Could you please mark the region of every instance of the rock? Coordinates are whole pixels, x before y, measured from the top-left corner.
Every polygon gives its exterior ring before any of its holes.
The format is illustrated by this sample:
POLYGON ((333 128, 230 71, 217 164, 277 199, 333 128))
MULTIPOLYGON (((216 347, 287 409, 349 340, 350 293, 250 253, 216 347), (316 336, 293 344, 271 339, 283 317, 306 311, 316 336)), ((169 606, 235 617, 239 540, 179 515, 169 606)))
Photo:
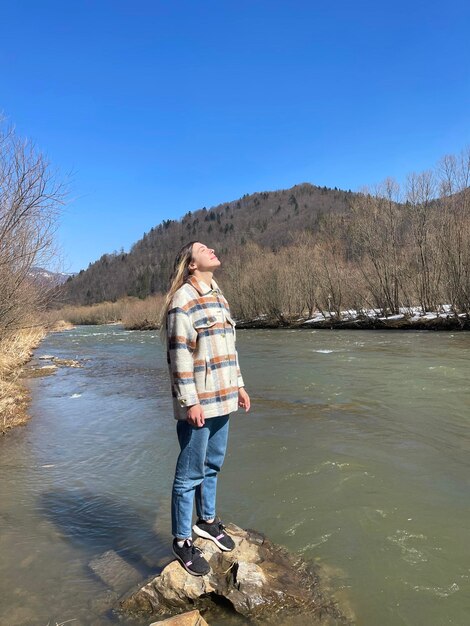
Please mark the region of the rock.
POLYGON ((142 580, 142 576, 133 566, 128 563, 114 551, 109 550, 93 560, 88 564, 91 570, 103 581, 105 585, 121 594, 131 586, 142 580))
POLYGON ((51 375, 56 373, 58 369, 58 365, 50 364, 52 365, 34 366, 30 366, 23 369, 22 374, 22 378, 34 378, 38 377, 51 375))
MULTIPOLYGON (((52 361, 56 366, 61 365, 59 366, 76 367, 84 367, 78 360, 72 359, 65 359, 57 357, 53 355, 42 355, 37 358, 40 360, 52 361)), ((47 367, 53 367, 51 366, 44 366, 47 367)))
POLYGON ((72 367, 76 368, 83 367, 81 363, 79 361, 72 359, 63 359, 56 357, 52 357, 52 359, 51 359, 55 364, 63 366, 72 367))
POLYGON ((51 361, 51 363, 46 365, 31 364, 22 371, 22 376, 26 378, 32 378, 54 374, 58 370, 59 366, 62 366, 75 368, 79 368, 83 367, 83 364, 77 360, 71 359, 64 359, 50 355, 42 355, 38 357, 39 361, 51 361))
POLYGON ((168 626, 209 626, 205 619, 203 618, 198 610, 195 610, 188 612, 157 622, 153 622, 150 626, 159 626, 165 624, 168 626))
POLYGON ((279 624, 281 618, 286 621, 293 618, 309 620, 303 623, 319 623, 320 617, 327 616, 330 624, 351 624, 331 599, 326 598, 320 589, 319 575, 302 558, 295 556, 257 532, 240 528, 228 523, 227 530, 235 541, 235 549, 230 552, 221 552, 213 542, 200 538, 196 538, 195 545, 202 549, 211 566, 211 572, 206 576, 198 577, 188 574, 177 561, 173 561, 165 567, 161 573, 136 592, 128 595, 120 603, 121 609, 131 613, 163 615, 174 614, 182 610, 193 608, 212 610, 215 606, 226 605, 255 624, 260 623, 265 624, 272 620, 279 624))

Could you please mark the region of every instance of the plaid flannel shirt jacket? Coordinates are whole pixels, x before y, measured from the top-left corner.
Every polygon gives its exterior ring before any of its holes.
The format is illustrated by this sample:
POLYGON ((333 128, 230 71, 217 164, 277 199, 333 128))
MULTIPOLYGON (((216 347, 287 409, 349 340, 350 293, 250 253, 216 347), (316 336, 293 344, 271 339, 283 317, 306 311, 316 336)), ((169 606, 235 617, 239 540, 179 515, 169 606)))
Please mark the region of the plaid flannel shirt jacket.
POLYGON ((188 279, 174 294, 167 316, 167 360, 169 368, 175 419, 187 419, 187 407, 200 403, 202 407, 205 417, 210 418, 227 414, 238 410, 238 388, 244 386, 235 345, 236 337, 235 322, 231 316, 228 303, 214 279, 210 287, 192 275, 188 279))

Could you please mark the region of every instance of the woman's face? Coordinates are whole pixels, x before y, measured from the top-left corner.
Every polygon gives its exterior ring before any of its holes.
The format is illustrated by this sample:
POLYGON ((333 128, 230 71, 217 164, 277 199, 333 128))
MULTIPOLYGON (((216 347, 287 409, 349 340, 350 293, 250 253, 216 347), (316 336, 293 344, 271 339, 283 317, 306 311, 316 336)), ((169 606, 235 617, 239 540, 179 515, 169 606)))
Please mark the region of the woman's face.
POLYGON ((199 242, 193 243, 192 254, 193 259, 188 268, 192 271, 196 269, 201 272, 208 271, 213 271, 222 264, 215 254, 213 248, 209 248, 204 244, 199 242))

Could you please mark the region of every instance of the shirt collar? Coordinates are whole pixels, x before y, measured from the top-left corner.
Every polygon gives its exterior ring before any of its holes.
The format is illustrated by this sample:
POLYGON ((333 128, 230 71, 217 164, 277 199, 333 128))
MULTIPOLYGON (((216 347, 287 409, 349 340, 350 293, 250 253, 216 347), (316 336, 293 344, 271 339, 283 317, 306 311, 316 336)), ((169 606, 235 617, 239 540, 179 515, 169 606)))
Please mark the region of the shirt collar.
POLYGON ((201 296, 208 295, 214 291, 221 293, 217 283, 213 277, 210 285, 212 286, 208 286, 204 281, 197 279, 194 275, 190 275, 186 281, 191 284, 197 291, 201 296))

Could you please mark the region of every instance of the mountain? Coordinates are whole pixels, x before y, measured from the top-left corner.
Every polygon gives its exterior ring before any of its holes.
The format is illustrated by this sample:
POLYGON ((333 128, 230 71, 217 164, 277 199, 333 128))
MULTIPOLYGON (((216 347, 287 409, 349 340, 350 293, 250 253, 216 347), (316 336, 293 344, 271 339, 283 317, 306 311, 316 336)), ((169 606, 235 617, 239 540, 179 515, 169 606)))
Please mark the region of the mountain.
POLYGON ((61 299, 63 303, 90 304, 107 300, 112 301, 126 295, 145 297, 150 294, 165 291, 175 255, 184 243, 191 240, 200 240, 215 248, 218 254, 223 257, 251 241, 273 250, 289 244, 298 232, 309 229, 315 232, 324 215, 330 212, 345 212, 349 207, 353 196, 352 192, 315 186, 308 183, 303 183, 286 190, 268 191, 245 195, 240 199, 220 204, 209 209, 205 207, 193 212, 189 211, 179 220, 165 220, 147 233, 133 245, 129 253, 119 253, 105 254, 86 269, 67 279, 62 288, 61 299))
POLYGON ((54 272, 36 266, 32 266, 28 274, 29 278, 36 284, 45 288, 55 287, 64 283, 75 275, 75 273, 54 272))

